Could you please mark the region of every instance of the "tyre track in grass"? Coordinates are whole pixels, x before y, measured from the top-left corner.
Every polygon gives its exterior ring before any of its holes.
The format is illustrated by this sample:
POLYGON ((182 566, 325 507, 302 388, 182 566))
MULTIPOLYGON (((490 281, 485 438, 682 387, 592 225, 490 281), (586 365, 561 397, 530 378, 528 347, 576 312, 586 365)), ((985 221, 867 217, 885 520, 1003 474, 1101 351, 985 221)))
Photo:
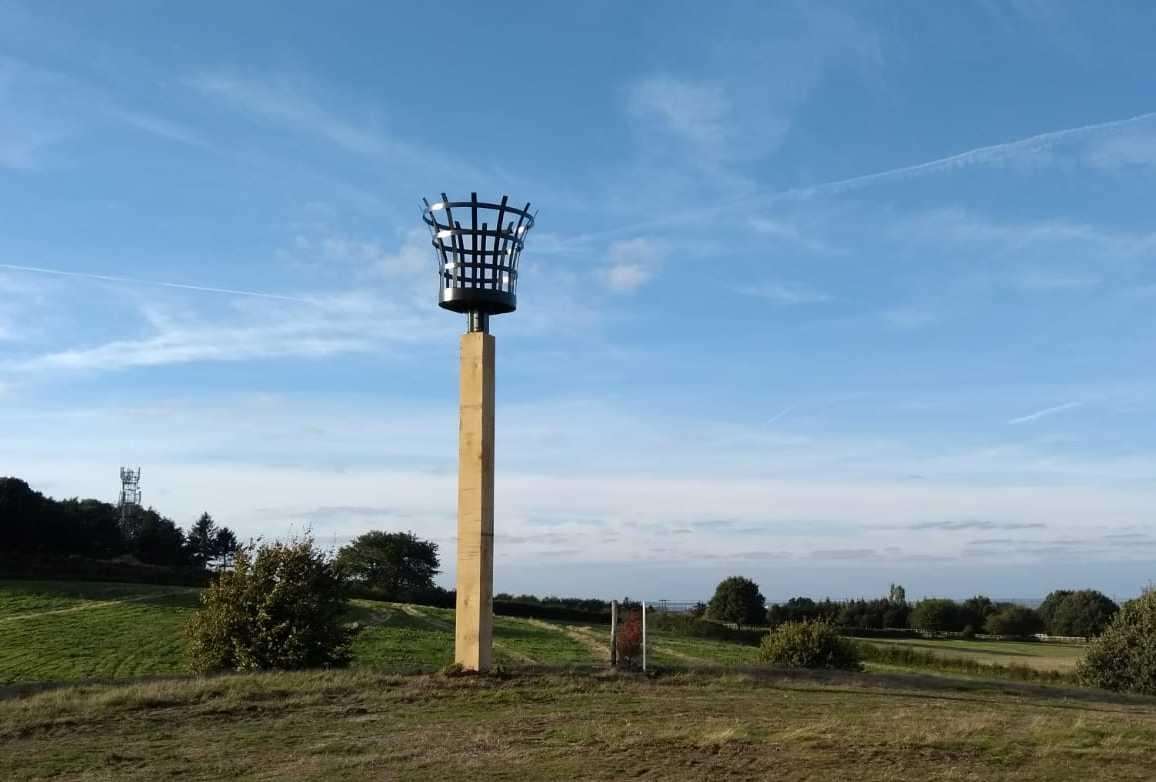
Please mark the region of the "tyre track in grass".
POLYGON ((584 627, 572 627, 552 624, 541 620, 533 619, 524 620, 531 625, 561 633, 582 644, 598 659, 609 661, 610 657, 608 645, 600 641, 593 635, 593 631, 584 627))
POLYGON ((184 594, 183 590, 169 592, 138 595, 110 600, 86 602, 80 605, 59 609, 55 609, 33 613, 25 613, 9 617, 0 617, 0 623, 4 623, 74 612, 93 610, 115 606, 126 603, 139 602, 184 594))
MULTIPOLYGON (((417 606, 405 604, 393 604, 407 614, 426 624, 432 628, 448 632, 452 635, 455 634, 455 628, 452 624, 428 615, 421 611, 417 606)), ((493 646, 524 664, 539 664, 538 660, 530 656, 512 649, 502 642, 493 641, 493 646)))

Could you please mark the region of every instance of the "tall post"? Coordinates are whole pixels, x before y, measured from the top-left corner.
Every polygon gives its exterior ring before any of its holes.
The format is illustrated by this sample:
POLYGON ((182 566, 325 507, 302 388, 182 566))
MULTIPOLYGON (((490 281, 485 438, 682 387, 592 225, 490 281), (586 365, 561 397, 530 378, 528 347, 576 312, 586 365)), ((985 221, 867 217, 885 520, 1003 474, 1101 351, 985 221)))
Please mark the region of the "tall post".
POLYGON ((647 669, 647 606, 645 601, 641 602, 642 612, 642 625, 641 629, 642 637, 642 647, 641 651, 642 665, 642 669, 645 673, 647 669))
POLYGON ((492 590, 493 568, 495 350, 495 338, 483 330, 472 330, 461 337, 457 584, 456 607, 455 660, 464 668, 481 672, 489 670, 492 658, 492 590))
POLYGON ((616 600, 612 600, 610 606, 610 620, 611 624, 610 631, 610 663, 611 667, 617 667, 617 638, 618 622, 617 615, 618 604, 616 600))
POLYGON ((452 201, 444 191, 434 204, 423 198, 422 220, 431 232, 431 242, 437 258, 439 307, 467 316, 467 333, 461 337, 457 581, 455 636, 455 661, 464 668, 484 673, 492 666, 493 608, 495 352, 495 340, 489 333, 490 316, 515 312, 519 261, 526 235, 536 223, 528 202, 522 209, 514 206, 504 194, 497 203, 479 200, 475 191, 467 201, 452 201))

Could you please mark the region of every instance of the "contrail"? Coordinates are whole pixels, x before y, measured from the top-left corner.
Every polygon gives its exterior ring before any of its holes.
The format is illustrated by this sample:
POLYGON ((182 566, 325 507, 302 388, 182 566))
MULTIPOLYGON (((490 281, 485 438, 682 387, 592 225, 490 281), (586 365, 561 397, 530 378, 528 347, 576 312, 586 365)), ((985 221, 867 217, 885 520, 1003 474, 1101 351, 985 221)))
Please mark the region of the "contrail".
POLYGON ((110 282, 161 287, 225 295, 249 297, 312 304, 317 302, 308 298, 256 291, 212 287, 99 274, 8 264, 0 264, 0 269, 110 282))
POLYGON ((1067 410, 1082 406, 1083 402, 1074 401, 1052 407, 1043 409, 1020 417, 1009 420, 1007 424, 1017 424, 1029 422, 1067 410))
POLYGON ((1149 112, 1132 117, 1047 132, 1013 141, 979 147, 952 155, 920 163, 801 188, 796 188, 776 193, 771 197, 794 196, 806 196, 817 193, 842 191, 884 180, 1001 161, 1023 151, 1048 149, 1064 139, 1115 128, 1155 118, 1156 112, 1149 112))
POLYGON ((794 410, 796 406, 794 405, 789 405, 770 418, 767 422, 768 425, 773 424, 794 410))
POLYGON ((1148 112, 1131 117, 1046 132, 1016 140, 978 147, 951 155, 923 162, 803 187, 798 187, 738 198, 710 207, 668 214, 652 220, 599 232, 570 237, 571 242, 580 243, 602 240, 623 234, 702 219, 740 206, 763 205, 790 199, 804 199, 817 195, 842 193, 881 182, 983 164, 990 164, 1009 159, 1022 152, 1048 149, 1067 139, 1113 129, 1156 118, 1156 112, 1148 112))

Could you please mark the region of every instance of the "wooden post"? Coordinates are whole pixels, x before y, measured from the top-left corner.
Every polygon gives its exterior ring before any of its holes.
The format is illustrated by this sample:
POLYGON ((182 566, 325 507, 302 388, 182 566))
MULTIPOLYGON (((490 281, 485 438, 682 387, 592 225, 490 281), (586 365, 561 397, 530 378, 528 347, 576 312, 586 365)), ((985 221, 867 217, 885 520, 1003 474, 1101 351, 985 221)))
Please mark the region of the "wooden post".
POLYGON ((642 670, 645 672, 647 668, 647 609, 646 602, 642 601, 641 605, 642 609, 642 670))
POLYGON ((455 632, 455 659, 463 668, 483 672, 489 670, 492 657, 492 625, 494 461, 495 340, 491 334, 480 332, 468 332, 461 337, 457 581, 455 632))
POLYGON ((612 600, 610 606, 611 611, 610 648, 610 663, 611 667, 617 667, 617 626, 618 628, 617 614, 618 604, 616 600, 612 600))

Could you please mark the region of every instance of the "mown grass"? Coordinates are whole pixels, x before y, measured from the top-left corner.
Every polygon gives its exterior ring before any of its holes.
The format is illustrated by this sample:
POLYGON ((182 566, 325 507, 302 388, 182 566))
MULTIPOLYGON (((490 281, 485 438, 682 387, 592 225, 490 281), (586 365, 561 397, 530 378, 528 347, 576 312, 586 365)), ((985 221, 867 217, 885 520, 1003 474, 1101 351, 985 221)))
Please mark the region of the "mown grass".
MULTIPOLYGON (((184 673, 187 669, 182 629, 197 601, 197 590, 127 584, 0 581, 0 684, 113 678, 184 673)), ((348 618, 362 626, 353 644, 354 667, 397 673, 435 672, 453 661, 453 610, 354 600, 348 618)), ((1078 645, 918 639, 872 639, 873 661, 889 668, 930 669, 973 675, 1036 680, 1062 679, 1045 672, 1070 670, 1081 649, 1078 645), (1019 670, 1026 666, 1046 673, 1037 675, 1019 670)), ((494 661, 505 668, 533 666, 602 666, 608 658, 608 627, 496 617, 494 661)), ((672 668, 751 665, 757 663, 758 647, 709 638, 690 637, 671 629, 651 629, 648 662, 653 666, 672 668)))
POLYGON ((145 780, 179 777, 186 779, 411 780, 661 779, 898 780, 1147 780, 1156 766, 1156 701, 1009 684, 1000 686, 908 676, 690 673, 651 678, 608 674, 515 674, 504 677, 401 676, 353 671, 228 676, 132 685, 68 687, 0 702, 0 745, 6 779, 145 780))
POLYGON ((0 585, 0 683, 97 678, 108 678, 177 673, 185 670, 183 626, 197 603, 197 589, 100 584, 90 585, 44 582, 7 582, 0 585))
POLYGON ((882 648, 896 647, 914 650, 942 658, 973 660, 982 664, 1015 667, 1026 667, 1041 671, 1071 672, 1075 670, 1076 663, 1086 650, 1086 645, 1078 643, 993 641, 981 640, 970 641, 958 639, 868 639, 859 638, 858 642, 882 648))
POLYGON ((998 662, 987 662, 980 658, 947 656, 923 649, 900 645, 879 645, 858 642, 863 661, 871 665, 912 670, 932 670, 991 678, 1005 678, 1023 681, 1053 684, 1077 684, 1075 672, 1068 670, 1063 671, 1025 665, 1018 663, 1002 664, 998 662))

